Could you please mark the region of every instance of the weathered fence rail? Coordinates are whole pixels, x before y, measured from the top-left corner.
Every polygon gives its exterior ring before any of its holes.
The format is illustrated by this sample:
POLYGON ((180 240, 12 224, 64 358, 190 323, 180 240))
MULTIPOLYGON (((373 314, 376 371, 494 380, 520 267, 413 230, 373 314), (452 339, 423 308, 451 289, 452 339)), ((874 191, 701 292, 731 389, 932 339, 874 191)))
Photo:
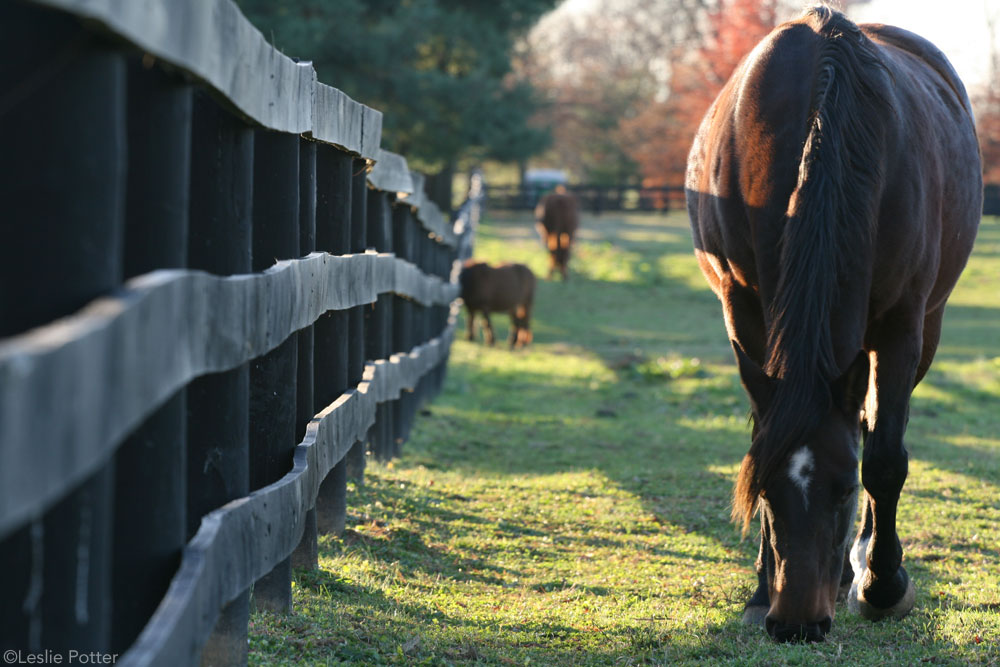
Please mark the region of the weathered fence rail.
POLYGON ((469 199, 453 225, 423 194, 422 177, 410 171, 404 157, 379 149, 382 114, 317 81, 314 69, 275 51, 228 0, 0 0, 0 478, 0 649, 16 651, 19 660, 95 652, 137 665, 238 664, 246 661, 249 605, 284 611, 290 603, 291 564, 315 568, 317 535, 343 530, 347 479, 362 480, 366 453, 385 459, 397 454, 420 405, 440 389, 454 329, 456 261, 468 255, 480 198, 469 199))

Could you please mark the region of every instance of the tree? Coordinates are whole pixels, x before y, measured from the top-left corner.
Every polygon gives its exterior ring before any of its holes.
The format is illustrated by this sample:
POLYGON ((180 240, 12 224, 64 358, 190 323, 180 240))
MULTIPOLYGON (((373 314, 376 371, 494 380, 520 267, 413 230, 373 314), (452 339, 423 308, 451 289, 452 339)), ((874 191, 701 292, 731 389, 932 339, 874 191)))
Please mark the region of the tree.
POLYGON ((540 113, 541 122, 553 129, 553 148, 543 157, 551 164, 570 170, 577 179, 592 183, 616 184, 635 180, 639 172, 621 133, 621 122, 634 117, 652 100, 663 95, 668 82, 674 45, 689 39, 709 0, 598 0, 587 13, 572 13, 561 9, 542 20, 527 40, 526 57, 518 63, 525 77, 544 93, 547 104, 540 113))
MULTIPOLYGON (((460 158, 519 160, 546 148, 548 132, 527 122, 539 105, 534 89, 514 76, 510 65, 515 42, 558 0, 495 0, 471 3, 454 0, 237 0, 245 13, 285 54, 313 61, 321 81, 337 87, 356 100, 383 111, 383 146, 406 156, 414 166, 441 174, 450 194, 450 173, 460 158)), ((450 195, 438 204, 450 204, 450 195)))
POLYGON ((559 11, 540 22, 529 38, 531 57, 526 64, 526 76, 545 94, 548 105, 540 112, 545 124, 553 127, 553 148, 544 156, 587 182, 616 184, 640 179, 648 185, 682 184, 687 152, 700 119, 741 58, 777 23, 779 13, 784 13, 789 0, 598 0, 588 15, 558 17, 559 11))
POLYGON ((744 56, 775 27, 784 8, 782 0, 719 0, 713 8, 705 13, 702 31, 696 37, 697 48, 689 50, 678 48, 675 52, 667 97, 662 101, 651 100, 645 108, 633 118, 622 121, 621 132, 631 157, 639 164, 645 186, 683 186, 688 150, 702 118, 716 96, 744 56))
POLYGON ((986 11, 986 22, 990 37, 989 68, 987 81, 973 97, 977 129, 981 150, 985 183, 1000 183, 1000 45, 998 45, 998 25, 1000 25, 1000 10, 986 11))

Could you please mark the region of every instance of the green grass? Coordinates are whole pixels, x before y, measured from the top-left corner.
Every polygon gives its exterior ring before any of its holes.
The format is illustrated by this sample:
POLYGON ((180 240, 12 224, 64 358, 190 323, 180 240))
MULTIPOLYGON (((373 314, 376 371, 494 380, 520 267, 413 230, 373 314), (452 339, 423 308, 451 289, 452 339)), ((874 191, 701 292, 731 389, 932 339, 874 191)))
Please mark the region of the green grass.
MULTIPOLYGON (((985 220, 973 258, 951 302, 937 362, 915 395, 908 432, 911 466, 898 517, 905 563, 918 588, 917 608, 907 619, 871 624, 840 608, 827 642, 815 645, 778 645, 737 621, 751 587, 755 544, 728 522, 731 481, 749 442, 746 401, 738 382, 716 299, 707 289, 694 262, 684 216, 585 217, 569 283, 540 281, 536 301, 534 346, 518 353, 456 340, 444 391, 420 418, 401 458, 387 465, 369 464, 364 486, 349 488, 348 530, 343 537, 321 540, 320 571, 296 573, 292 615, 254 614, 251 631, 251 664, 549 665, 726 664, 1000 664, 1000 221, 985 220)), ((526 216, 493 215, 479 229, 477 257, 524 262, 544 277, 546 259, 526 216)), ((500 341, 507 331, 506 316, 494 319, 500 341)))

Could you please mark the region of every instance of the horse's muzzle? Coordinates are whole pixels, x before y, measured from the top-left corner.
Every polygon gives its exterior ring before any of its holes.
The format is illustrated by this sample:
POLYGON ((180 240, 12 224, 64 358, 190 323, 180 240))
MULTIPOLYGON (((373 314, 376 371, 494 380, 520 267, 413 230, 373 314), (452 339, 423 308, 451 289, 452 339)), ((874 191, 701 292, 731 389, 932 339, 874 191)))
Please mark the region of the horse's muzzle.
POLYGON ((832 618, 828 616, 817 623, 799 624, 789 624, 783 623, 772 617, 768 616, 765 620, 765 626, 768 633, 774 640, 784 642, 795 641, 818 642, 824 640, 832 625, 832 618))

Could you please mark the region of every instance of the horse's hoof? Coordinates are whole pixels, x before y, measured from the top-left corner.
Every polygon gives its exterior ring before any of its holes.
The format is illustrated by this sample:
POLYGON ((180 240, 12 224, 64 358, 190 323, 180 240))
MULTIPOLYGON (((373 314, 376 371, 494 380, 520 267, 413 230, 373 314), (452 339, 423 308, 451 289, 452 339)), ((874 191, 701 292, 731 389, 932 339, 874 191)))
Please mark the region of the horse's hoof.
POLYGON ((852 592, 854 588, 853 582, 842 583, 838 590, 837 602, 849 602, 852 596, 852 592))
POLYGON ((869 620, 876 621, 886 618, 903 618, 912 610, 915 604, 915 587, 911 579, 907 578, 906 588, 901 598, 894 604, 887 608, 880 608, 873 605, 865 598, 863 586, 859 585, 858 579, 852 584, 847 599, 849 612, 856 613, 869 620))
POLYGON ((769 607, 761 605, 747 605, 744 610, 742 618, 742 622, 746 625, 763 627, 765 623, 765 619, 769 611, 769 607))

